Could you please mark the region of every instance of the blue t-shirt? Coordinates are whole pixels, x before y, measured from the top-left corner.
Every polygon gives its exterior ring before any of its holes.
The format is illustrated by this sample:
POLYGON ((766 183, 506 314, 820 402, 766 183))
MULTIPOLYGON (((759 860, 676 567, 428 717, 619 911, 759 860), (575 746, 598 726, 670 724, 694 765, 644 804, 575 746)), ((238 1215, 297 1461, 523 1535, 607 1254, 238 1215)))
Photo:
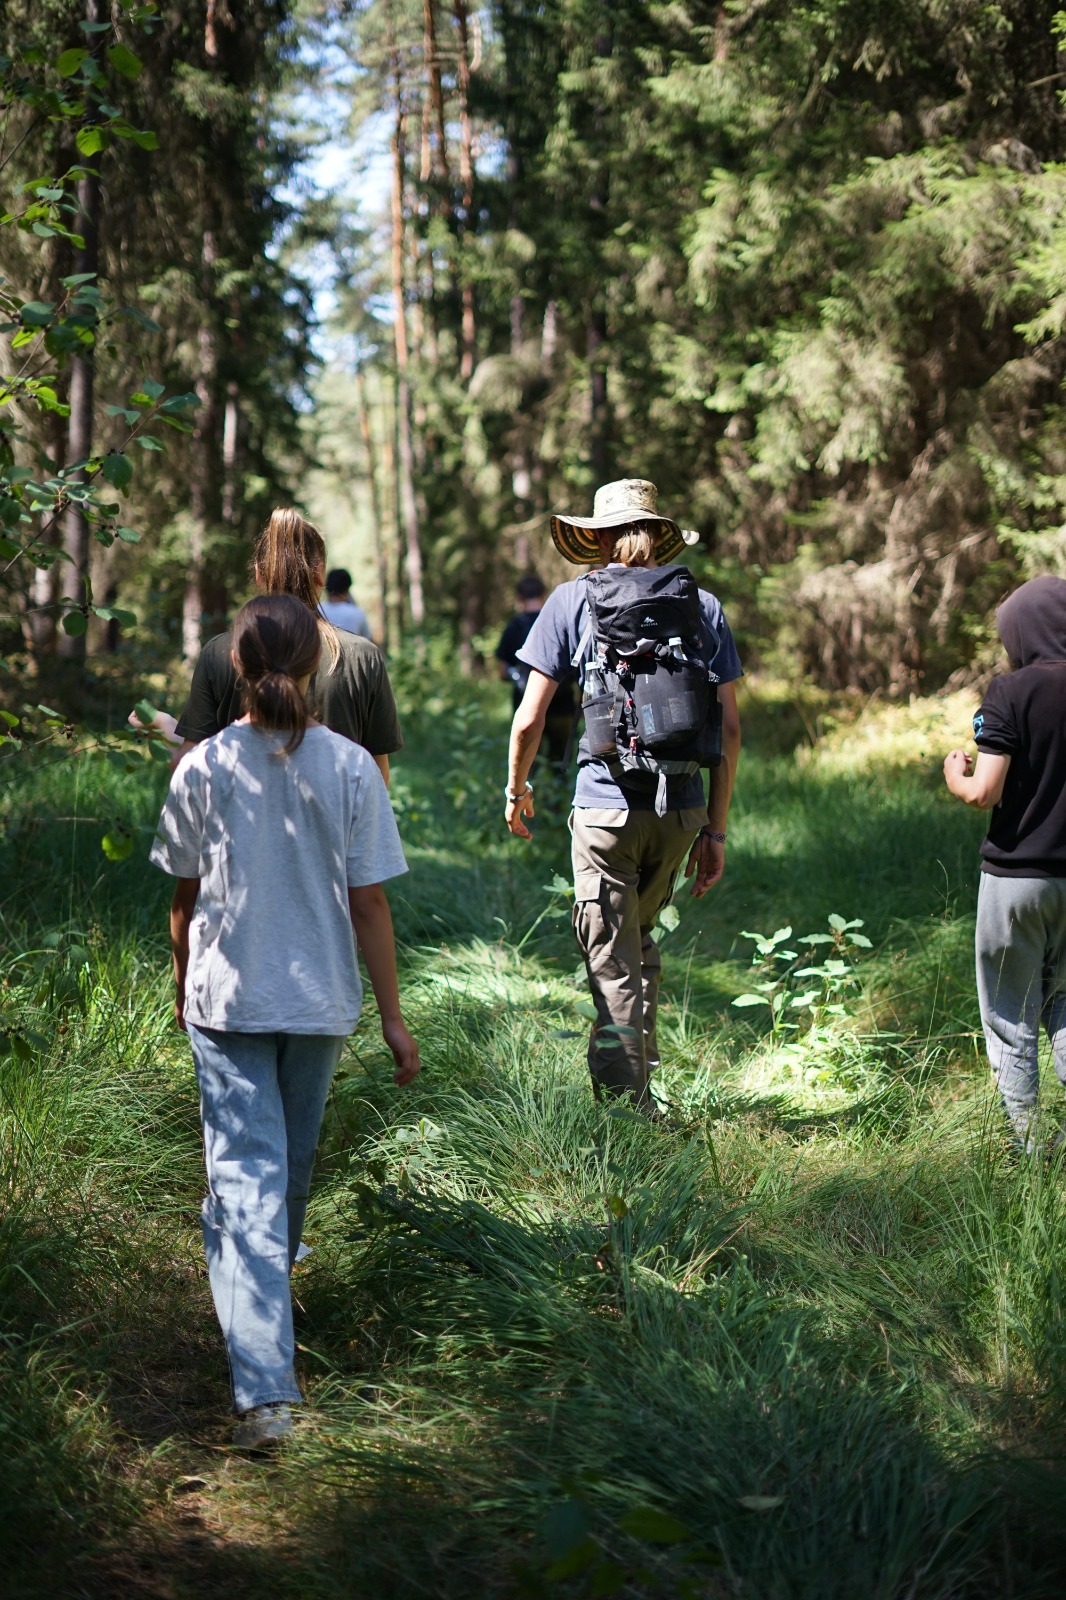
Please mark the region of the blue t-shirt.
MULTIPOLYGON (((586 575, 555 588, 544 604, 524 645, 517 652, 518 657, 533 669, 558 682, 564 678, 590 621, 585 599, 586 575)), ((574 802, 575 807, 646 810, 654 809, 654 790, 620 789, 603 761, 591 757, 584 737, 578 750, 578 771, 574 802)), ((698 590, 703 622, 703 659, 722 684, 737 680, 743 672, 736 646, 719 602, 709 591, 698 590)), ((667 809, 680 810, 705 804, 704 781, 699 773, 668 779, 667 809)), ((594 654, 591 636, 580 661, 582 669, 594 654)))

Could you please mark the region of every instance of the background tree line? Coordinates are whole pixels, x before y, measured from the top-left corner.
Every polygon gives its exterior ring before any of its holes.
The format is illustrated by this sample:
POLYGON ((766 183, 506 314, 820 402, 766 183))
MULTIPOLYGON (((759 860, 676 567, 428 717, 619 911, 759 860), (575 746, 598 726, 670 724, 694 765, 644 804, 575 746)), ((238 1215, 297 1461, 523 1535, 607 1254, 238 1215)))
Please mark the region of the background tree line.
POLYGON ((1061 394, 1066 276, 1063 14, 1050 3, 904 0, 873 8, 845 0, 717 0, 655 5, 632 0, 500 0, 476 8, 443 0, 375 0, 344 11, 334 24, 354 63, 353 115, 390 131, 393 176, 390 212, 341 257, 341 291, 357 369, 377 395, 376 503, 404 577, 396 591, 416 625, 424 608, 422 570, 433 570, 432 606, 467 641, 504 605, 500 542, 516 570, 544 557, 544 515, 554 504, 587 505, 597 482, 624 473, 653 477, 670 507, 710 537, 703 569, 729 597, 749 641, 828 685, 934 686, 982 651, 990 606, 1017 574, 1066 568, 1061 394))
POLYGON ((38 660, 56 650, 75 658, 108 642, 88 604, 117 594, 143 614, 164 650, 196 654, 203 634, 224 616, 234 587, 246 582, 248 537, 293 473, 300 451, 296 415, 309 368, 310 300, 300 278, 282 260, 293 209, 281 196, 297 157, 274 103, 297 43, 286 0, 205 0, 192 6, 120 5, 98 0, 13 0, 0 19, 4 95, 2 167, 8 210, 0 236, 7 324, 3 467, 13 487, 3 577, 8 646, 25 645, 38 660))
MULTIPOLYGON (((366 553, 360 583, 390 644, 411 630, 443 629, 466 658, 506 608, 510 577, 533 563, 547 569, 546 512, 590 503, 595 484, 622 473, 653 477, 668 508, 706 535, 695 563, 726 597, 750 649, 832 686, 933 687, 987 652, 989 608, 1017 575, 1066 568, 1066 476, 1061 429, 1066 301, 1066 14, 1039 0, 899 0, 873 9, 850 0, 698 0, 658 4, 635 0, 203 0, 185 7, 107 5, 104 0, 14 0, 1 21, 7 73, 75 87, 96 68, 69 55, 95 49, 102 85, 84 112, 49 115, 9 94, 1 159, 14 224, 0 230, 0 269, 15 299, 64 311, 64 279, 96 272, 105 303, 143 318, 84 307, 75 342, 101 320, 91 359, 56 350, 53 408, 20 391, 11 460, 114 473, 132 406, 114 403, 144 371, 169 395, 195 395, 163 455, 146 442, 120 513, 145 539, 80 540, 59 490, 45 539, 68 545, 66 561, 6 563, 7 610, 38 657, 56 646, 56 617, 82 606, 90 550, 93 594, 149 610, 168 648, 192 654, 245 584, 249 536, 273 499, 304 496, 309 467, 348 493, 366 553), (379 209, 301 192, 297 123, 328 89, 347 103, 347 132, 387 155, 389 181, 379 209), (97 222, 80 244, 27 213, 25 185, 78 168, 95 166, 97 222), (306 247, 332 260, 332 315, 317 373, 306 247)), ((77 655, 87 634, 59 632, 59 646, 77 655)))

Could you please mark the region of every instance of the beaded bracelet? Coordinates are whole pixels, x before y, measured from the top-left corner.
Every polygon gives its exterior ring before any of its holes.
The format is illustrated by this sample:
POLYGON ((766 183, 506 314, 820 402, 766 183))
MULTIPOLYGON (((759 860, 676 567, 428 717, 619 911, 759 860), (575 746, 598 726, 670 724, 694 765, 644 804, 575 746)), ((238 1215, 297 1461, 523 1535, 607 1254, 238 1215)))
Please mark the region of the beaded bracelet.
POLYGON ((700 829, 699 837, 708 839, 720 843, 725 843, 727 837, 725 832, 714 831, 707 827, 700 829))

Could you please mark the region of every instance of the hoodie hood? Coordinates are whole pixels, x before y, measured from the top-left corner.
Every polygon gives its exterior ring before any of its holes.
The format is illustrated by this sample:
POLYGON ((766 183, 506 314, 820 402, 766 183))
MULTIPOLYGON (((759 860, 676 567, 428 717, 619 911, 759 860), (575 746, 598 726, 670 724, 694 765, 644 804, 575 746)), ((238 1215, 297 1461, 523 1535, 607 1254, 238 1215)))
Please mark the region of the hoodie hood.
POLYGON ((1019 667, 1040 663, 1066 662, 1066 578, 1046 574, 1026 582, 998 607, 995 615, 998 633, 1013 665, 1019 667))

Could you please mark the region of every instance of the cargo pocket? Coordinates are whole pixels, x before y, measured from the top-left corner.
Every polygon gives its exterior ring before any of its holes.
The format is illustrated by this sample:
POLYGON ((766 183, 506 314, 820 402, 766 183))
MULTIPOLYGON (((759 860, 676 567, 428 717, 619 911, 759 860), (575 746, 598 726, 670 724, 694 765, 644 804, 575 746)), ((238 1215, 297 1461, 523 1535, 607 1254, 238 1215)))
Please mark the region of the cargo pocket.
POLYGON ((603 880, 602 874, 597 869, 581 869, 575 872, 575 903, 599 902, 601 895, 601 888, 603 880))

